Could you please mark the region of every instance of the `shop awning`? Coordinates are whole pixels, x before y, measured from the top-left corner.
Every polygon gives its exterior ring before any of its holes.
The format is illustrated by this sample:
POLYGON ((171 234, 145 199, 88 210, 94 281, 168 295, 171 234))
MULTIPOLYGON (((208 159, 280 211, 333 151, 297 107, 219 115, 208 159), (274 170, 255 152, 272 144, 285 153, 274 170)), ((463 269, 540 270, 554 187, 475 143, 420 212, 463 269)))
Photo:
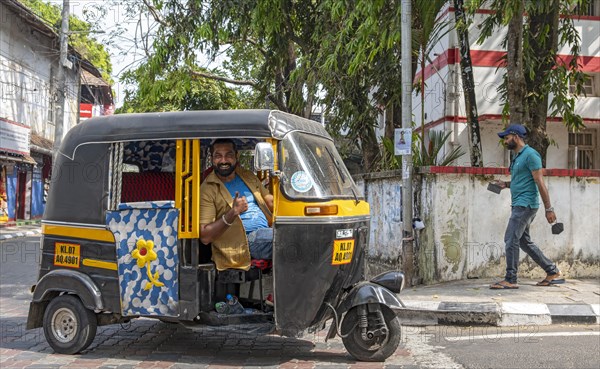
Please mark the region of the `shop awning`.
POLYGON ((5 161, 19 163, 25 163, 35 165, 37 165, 37 162, 30 156, 26 154, 21 156, 17 156, 7 155, 3 153, 0 153, 0 161, 5 161))
POLYGON ((32 132, 30 138, 30 150, 34 152, 40 153, 45 155, 52 156, 53 142, 37 134, 32 132))

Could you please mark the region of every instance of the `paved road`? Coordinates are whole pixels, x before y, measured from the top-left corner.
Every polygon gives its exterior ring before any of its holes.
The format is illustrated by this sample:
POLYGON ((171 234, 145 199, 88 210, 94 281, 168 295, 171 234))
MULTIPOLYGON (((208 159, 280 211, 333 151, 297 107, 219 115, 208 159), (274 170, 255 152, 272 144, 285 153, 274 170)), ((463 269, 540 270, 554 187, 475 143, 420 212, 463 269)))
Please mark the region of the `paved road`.
POLYGON ((576 368, 598 368, 600 364, 600 333, 598 325, 553 325, 547 326, 497 327, 467 327, 443 326, 412 328, 413 332, 418 332, 423 338, 419 341, 413 342, 410 351, 416 361, 429 368, 576 368))
POLYGON ((147 319, 134 320, 129 324, 100 327, 93 343, 82 355, 55 355, 46 342, 41 328, 25 332, 24 328, 31 294, 28 289, 37 279, 39 239, 31 237, 0 242, 0 367, 29 368, 209 368, 236 367, 321 368, 433 368, 543 367, 547 368, 596 367, 599 361, 600 339, 597 326, 553 326, 528 329, 522 328, 516 333, 510 328, 405 327, 401 347, 384 363, 356 363, 346 352, 339 338, 324 343, 323 333, 308 335, 299 340, 275 336, 249 337, 237 334, 193 332, 180 326, 147 319))

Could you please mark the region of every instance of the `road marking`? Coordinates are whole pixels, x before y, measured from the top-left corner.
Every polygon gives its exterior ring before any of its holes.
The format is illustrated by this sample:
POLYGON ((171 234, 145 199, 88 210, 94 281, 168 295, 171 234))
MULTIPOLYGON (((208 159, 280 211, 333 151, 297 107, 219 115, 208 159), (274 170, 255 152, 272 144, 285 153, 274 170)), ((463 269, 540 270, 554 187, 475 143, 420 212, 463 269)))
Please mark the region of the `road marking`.
POLYGON ((421 368, 440 368, 463 369, 465 368, 460 364, 455 362, 452 357, 448 356, 437 347, 432 346, 427 342, 428 340, 417 334, 410 334, 405 331, 403 340, 404 348, 411 352, 415 360, 421 368))
POLYGON ((526 337, 529 339, 533 339, 543 337, 552 337, 557 336, 561 337, 572 336, 600 336, 600 332, 595 331, 593 332, 544 332, 522 331, 516 331, 512 333, 507 333, 495 334, 492 332, 488 335, 479 335, 475 336, 466 334, 465 336, 457 336, 455 337, 451 336, 445 337, 445 340, 449 342, 472 340, 482 340, 495 341, 501 339, 512 339, 517 338, 520 336, 526 337))

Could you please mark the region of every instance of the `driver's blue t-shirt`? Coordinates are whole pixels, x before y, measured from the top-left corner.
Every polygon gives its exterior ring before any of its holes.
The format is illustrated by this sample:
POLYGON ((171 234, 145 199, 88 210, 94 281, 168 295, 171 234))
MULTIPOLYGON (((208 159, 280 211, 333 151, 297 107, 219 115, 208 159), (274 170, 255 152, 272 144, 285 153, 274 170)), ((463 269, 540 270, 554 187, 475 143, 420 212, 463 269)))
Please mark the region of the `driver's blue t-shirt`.
POLYGON ((241 214, 239 214, 247 234, 261 228, 268 228, 268 223, 266 217, 258 205, 251 191, 237 174, 234 179, 228 182, 224 183, 232 197, 235 198, 236 191, 239 192, 239 197, 245 196, 248 203, 248 210, 241 214))

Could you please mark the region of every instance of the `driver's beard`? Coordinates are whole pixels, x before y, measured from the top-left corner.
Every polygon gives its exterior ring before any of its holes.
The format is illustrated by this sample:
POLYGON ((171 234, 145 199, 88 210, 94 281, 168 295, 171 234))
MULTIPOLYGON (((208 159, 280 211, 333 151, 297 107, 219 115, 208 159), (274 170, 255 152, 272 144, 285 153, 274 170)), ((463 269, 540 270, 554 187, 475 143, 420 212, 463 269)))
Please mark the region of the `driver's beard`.
POLYGON ((517 146, 516 142, 513 141, 506 144, 507 149, 512 150, 514 150, 517 146))
POLYGON ((234 164, 232 165, 230 165, 230 167, 226 169, 219 168, 219 166, 217 165, 213 165, 213 168, 216 173, 220 176, 222 177, 226 177, 233 173, 235 170, 236 165, 234 164))

